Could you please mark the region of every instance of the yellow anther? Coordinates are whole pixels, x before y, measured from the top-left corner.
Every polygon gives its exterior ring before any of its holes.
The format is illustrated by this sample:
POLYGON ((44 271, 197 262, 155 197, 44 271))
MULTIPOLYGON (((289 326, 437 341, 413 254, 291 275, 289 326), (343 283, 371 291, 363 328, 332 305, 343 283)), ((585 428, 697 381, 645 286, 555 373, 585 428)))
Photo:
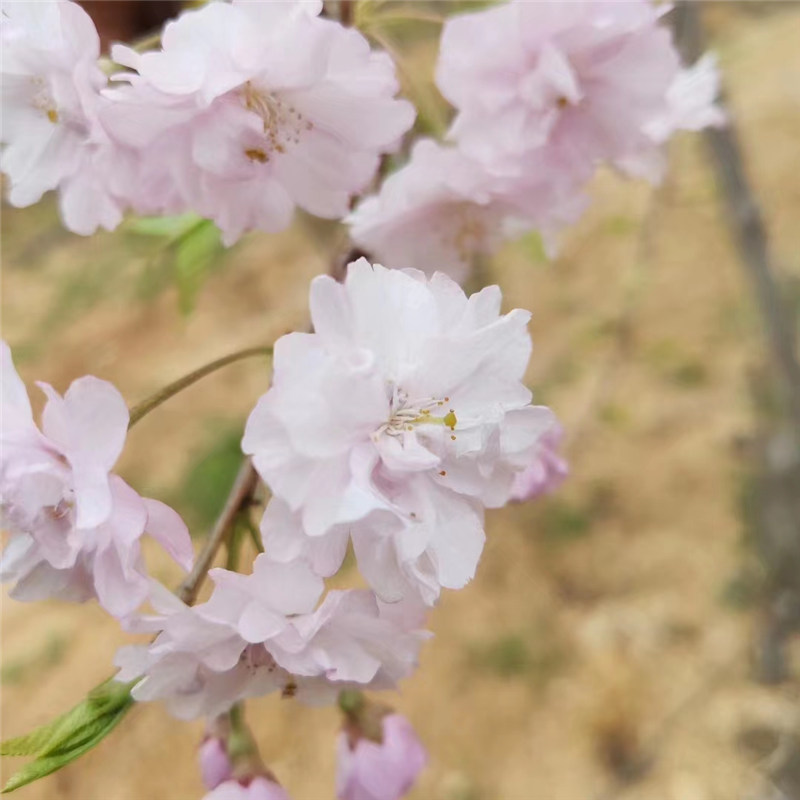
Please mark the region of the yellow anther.
POLYGON ((251 148, 244 151, 246 156, 253 161, 257 161, 260 163, 265 163, 269 160, 269 156, 261 149, 257 148, 251 148))

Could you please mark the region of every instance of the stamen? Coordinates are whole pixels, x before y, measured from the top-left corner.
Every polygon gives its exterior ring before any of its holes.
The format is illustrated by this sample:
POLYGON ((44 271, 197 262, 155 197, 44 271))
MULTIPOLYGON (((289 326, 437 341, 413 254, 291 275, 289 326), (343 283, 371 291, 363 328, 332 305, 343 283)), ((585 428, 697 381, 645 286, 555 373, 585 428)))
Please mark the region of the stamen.
POLYGON ((285 153, 288 147, 299 143, 302 132, 313 129, 313 124, 309 121, 293 106, 287 106, 280 96, 260 89, 248 81, 239 89, 245 108, 261 118, 264 141, 262 146, 247 149, 243 152, 251 160, 261 163, 266 163, 273 152, 280 154, 285 153))
POLYGON ((449 402, 449 397, 444 400, 433 398, 414 400, 410 400, 404 391, 394 387, 391 406, 392 411, 390 419, 376 430, 372 437, 376 443, 382 435, 397 436, 404 432, 413 431, 415 426, 422 425, 444 425, 454 431, 457 424, 457 419, 454 409, 450 409, 448 413, 442 417, 432 416, 432 410, 443 406, 445 402, 449 402))

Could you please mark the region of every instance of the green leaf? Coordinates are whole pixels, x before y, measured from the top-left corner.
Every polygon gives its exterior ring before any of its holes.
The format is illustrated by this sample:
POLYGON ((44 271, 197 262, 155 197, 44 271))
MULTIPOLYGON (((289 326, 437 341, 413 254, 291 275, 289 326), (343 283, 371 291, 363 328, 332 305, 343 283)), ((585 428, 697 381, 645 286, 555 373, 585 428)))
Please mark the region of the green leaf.
POLYGON ((174 273, 178 289, 180 310, 186 315, 194 309, 197 294, 209 272, 214 261, 223 250, 219 230, 212 222, 204 220, 199 222, 177 240, 174 246, 174 273))
POLYGON ((24 755, 35 755, 35 759, 24 767, 10 779, 2 791, 9 792, 61 768, 92 748, 110 733, 134 703, 130 693, 132 685, 108 680, 91 691, 85 700, 58 718, 26 735, 5 741, 0 746, 0 754, 17 756, 24 755))
POLYGON ((148 236, 176 238, 183 235, 200 222, 201 218, 194 214, 184 214, 184 215, 160 217, 144 217, 131 219, 127 224, 128 228, 135 233, 148 236))
POLYGON ((86 725, 93 717, 86 700, 82 703, 49 723, 36 729, 29 734, 4 741, 0 746, 0 756, 19 756, 32 755, 37 756, 46 752, 54 743, 56 747, 60 741, 72 731, 77 730, 86 725))
POLYGON ((26 765, 9 779, 2 791, 7 793, 48 775, 62 768, 93 748, 108 735, 121 720, 134 702, 130 698, 128 703, 112 712, 104 715, 95 721, 78 741, 65 743, 63 747, 51 754, 41 756, 26 765))

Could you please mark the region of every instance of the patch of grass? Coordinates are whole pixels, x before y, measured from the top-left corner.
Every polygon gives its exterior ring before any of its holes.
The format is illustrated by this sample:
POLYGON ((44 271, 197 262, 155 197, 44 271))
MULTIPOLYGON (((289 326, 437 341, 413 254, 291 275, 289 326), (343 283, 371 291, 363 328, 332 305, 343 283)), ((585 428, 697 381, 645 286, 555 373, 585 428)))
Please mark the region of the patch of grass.
POLYGON ((61 634, 50 632, 42 646, 32 654, 22 658, 7 661, 0 670, 0 682, 4 685, 16 684, 35 677, 46 670, 59 664, 62 660, 67 648, 67 638, 61 634))
POLYGON ((526 673, 530 670, 532 663, 532 657, 527 644, 523 638, 516 634, 507 634, 487 644, 475 651, 476 662, 484 669, 503 677, 511 677, 526 673))
POLYGON ((687 388, 694 388, 702 386, 708 383, 708 370, 705 364, 698 360, 689 360, 677 365, 670 371, 669 376, 676 385, 687 388))
POLYGON ((590 532, 592 523, 590 511, 561 498, 551 498, 543 506, 539 526, 543 540, 550 544, 565 544, 582 538, 590 532))
POLYGON ((670 339, 663 339, 650 347, 645 354, 645 359, 659 374, 662 378, 678 386, 685 388, 695 388, 708 384, 709 370, 707 364, 700 359, 686 353, 679 343, 670 339))
POLYGON ((470 644, 468 657, 474 668, 503 678, 515 678, 528 677, 537 682, 544 682, 564 664, 564 655, 545 628, 526 634, 515 632, 507 632, 487 641, 470 644))
POLYGON ((618 403, 609 402, 604 404, 598 409, 597 416, 600 421, 612 428, 623 429, 628 427, 631 421, 631 415, 628 408, 618 403))

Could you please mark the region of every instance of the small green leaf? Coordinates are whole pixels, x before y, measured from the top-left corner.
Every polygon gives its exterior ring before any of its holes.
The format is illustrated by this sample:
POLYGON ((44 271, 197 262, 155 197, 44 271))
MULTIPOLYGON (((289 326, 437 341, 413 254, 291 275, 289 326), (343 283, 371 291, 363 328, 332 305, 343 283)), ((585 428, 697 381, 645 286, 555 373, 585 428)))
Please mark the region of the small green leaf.
POLYGON ((26 735, 5 741, 0 746, 0 755, 32 755, 37 757, 11 778, 2 792, 9 792, 61 768, 92 748, 104 738, 119 722, 134 702, 130 694, 132 685, 108 680, 91 691, 85 699, 75 707, 51 722, 26 735))
POLYGON ((200 222, 201 218, 194 214, 185 214, 177 216, 133 218, 127 223, 127 227, 135 233, 148 236, 176 238, 183 235, 200 222))
POLYGON ((89 730, 78 741, 67 743, 53 754, 40 756, 25 766, 10 778, 1 792, 7 793, 48 775, 62 768, 93 748, 108 735, 121 720, 133 703, 129 697, 128 702, 111 713, 105 714, 91 725, 89 730))
POLYGON ((181 236, 174 244, 174 271, 179 297, 179 307, 184 314, 190 313, 194 307, 197 294, 209 272, 214 261, 222 251, 220 232, 212 222, 203 220, 181 236))
POLYGON ((91 712, 87 705, 87 701, 83 701, 79 705, 47 724, 36 729, 29 734, 4 741, 0 746, 0 756, 17 756, 32 755, 37 756, 45 752, 53 745, 57 746, 60 741, 72 731, 77 730, 86 725, 92 718, 91 712))

